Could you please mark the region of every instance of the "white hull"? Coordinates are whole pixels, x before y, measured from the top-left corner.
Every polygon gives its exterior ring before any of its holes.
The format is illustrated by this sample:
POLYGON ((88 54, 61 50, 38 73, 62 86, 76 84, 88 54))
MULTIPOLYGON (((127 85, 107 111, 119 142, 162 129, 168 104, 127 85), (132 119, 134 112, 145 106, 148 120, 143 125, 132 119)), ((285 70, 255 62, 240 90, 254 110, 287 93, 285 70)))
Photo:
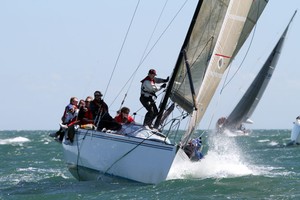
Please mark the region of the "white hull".
POLYGON ((135 125, 126 127, 126 130, 122 130, 123 132, 129 129, 130 135, 119 134, 115 133, 109 133, 93 130, 77 129, 72 146, 63 144, 64 156, 70 171, 74 177, 80 180, 93 180, 101 178, 102 175, 111 175, 139 182, 151 184, 156 184, 165 180, 176 154, 177 147, 164 137, 155 134, 150 130, 144 128, 138 125, 135 125))
POLYGON ((291 140, 290 144, 300 144, 300 120, 296 120, 294 123, 293 130, 292 128, 291 135, 291 140))

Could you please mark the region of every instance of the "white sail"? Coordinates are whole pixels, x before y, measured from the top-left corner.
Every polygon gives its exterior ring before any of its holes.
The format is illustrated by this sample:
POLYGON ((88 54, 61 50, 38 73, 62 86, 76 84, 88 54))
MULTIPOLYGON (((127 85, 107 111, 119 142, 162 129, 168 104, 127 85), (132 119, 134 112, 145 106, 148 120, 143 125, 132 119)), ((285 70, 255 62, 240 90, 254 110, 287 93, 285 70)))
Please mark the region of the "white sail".
POLYGON ((250 9, 255 1, 249 0, 232 0, 229 4, 223 24, 215 47, 210 60, 201 85, 200 90, 197 96, 197 101, 196 109, 193 113, 189 125, 188 129, 184 135, 182 141, 185 145, 189 139, 191 135, 201 120, 220 82, 225 71, 229 65, 236 51, 237 52, 244 42, 246 38, 245 35, 247 35, 251 32, 252 28, 255 23, 249 24, 244 30, 244 26, 247 20, 249 13, 250 9), (244 31, 243 39, 240 38, 242 34, 243 30, 248 32, 246 34, 244 31))
POLYGON ((246 39, 247 39, 253 28, 256 24, 257 21, 261 15, 266 6, 268 2, 268 0, 257 0, 253 1, 245 23, 241 34, 238 42, 237 47, 234 53, 233 52, 233 57, 236 55, 244 43, 246 39))
POLYGON ((191 82, 192 81, 193 86, 196 94, 198 94, 200 87, 202 83, 204 74, 206 70, 209 59, 210 59, 217 41, 218 36, 230 1, 226 0, 221 1, 219 0, 212 0, 208 1, 204 1, 202 5, 198 15, 194 18, 194 24, 192 24, 192 29, 188 35, 185 43, 180 53, 178 58, 177 65, 180 65, 174 84, 172 87, 172 95, 169 97, 181 107, 189 113, 193 112, 195 106, 192 92, 190 88, 191 82), (184 58, 183 53, 185 53, 188 60, 190 66, 186 67, 185 59, 184 58), (191 81, 188 76, 187 70, 191 70, 191 81))

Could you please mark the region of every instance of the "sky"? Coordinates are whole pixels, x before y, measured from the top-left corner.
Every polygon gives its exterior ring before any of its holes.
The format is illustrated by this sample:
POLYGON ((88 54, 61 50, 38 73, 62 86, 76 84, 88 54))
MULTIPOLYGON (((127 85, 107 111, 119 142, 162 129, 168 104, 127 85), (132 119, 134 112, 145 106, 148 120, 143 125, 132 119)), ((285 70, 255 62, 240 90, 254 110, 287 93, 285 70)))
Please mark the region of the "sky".
MULTIPOLYGON (((0 0, 0 61, 1 77, 0 81, 1 101, 0 130, 55 130, 59 128, 60 119, 65 107, 73 96, 84 99, 99 89, 104 95, 104 99, 109 106, 110 113, 113 117, 124 99, 124 106, 130 107, 132 112, 137 112, 136 121, 141 122, 145 111, 139 101, 140 89, 140 82, 146 75, 150 68, 156 69, 159 77, 165 78, 171 74, 195 8, 197 1, 193 0, 176 0, 167 1, 165 9, 156 27, 156 22, 166 1, 160 0, 141 0, 133 18, 138 0, 110 0, 105 1, 91 0, 87 1, 71 0, 0 0), (132 81, 127 82, 132 75, 132 81), (178 12, 184 3, 184 7, 178 12)), ((228 77, 232 76, 231 72, 236 71, 245 55, 245 49, 250 48, 245 60, 237 74, 229 84, 220 92, 225 80, 223 79, 199 127, 201 129, 211 128, 219 117, 228 116, 257 73, 282 33, 295 10, 300 9, 300 0, 270 0, 255 28, 255 33, 251 33, 252 42, 247 41, 241 52, 231 64, 228 77)), ((263 97, 252 117, 254 124, 247 126, 253 129, 291 129, 293 120, 300 114, 299 102, 300 96, 300 66, 297 58, 300 51, 300 43, 298 38, 300 34, 300 22, 298 12, 291 25, 284 46, 275 71, 263 97)))

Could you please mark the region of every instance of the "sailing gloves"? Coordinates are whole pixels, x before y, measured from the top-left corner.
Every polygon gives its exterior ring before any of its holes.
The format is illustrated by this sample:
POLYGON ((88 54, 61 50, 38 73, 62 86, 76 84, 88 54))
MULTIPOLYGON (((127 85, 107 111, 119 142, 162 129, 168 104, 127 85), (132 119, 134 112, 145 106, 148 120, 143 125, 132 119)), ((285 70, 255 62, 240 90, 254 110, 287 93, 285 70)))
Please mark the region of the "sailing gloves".
POLYGON ((165 83, 161 85, 161 88, 165 88, 166 87, 166 83, 165 83))
POLYGON ((167 78, 162 81, 165 83, 169 81, 169 75, 167 78))
POLYGON ((164 84, 160 86, 162 87, 160 88, 165 88, 166 86, 166 84, 169 80, 169 76, 165 79, 163 79, 164 84))

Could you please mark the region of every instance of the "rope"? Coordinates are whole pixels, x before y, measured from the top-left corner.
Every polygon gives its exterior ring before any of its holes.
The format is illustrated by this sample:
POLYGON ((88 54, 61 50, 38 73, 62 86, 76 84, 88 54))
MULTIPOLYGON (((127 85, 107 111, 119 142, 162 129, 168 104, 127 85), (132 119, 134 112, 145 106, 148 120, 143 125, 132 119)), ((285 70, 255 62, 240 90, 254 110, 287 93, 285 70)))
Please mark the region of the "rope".
MULTIPOLYGON (((80 148, 78 144, 78 142, 81 140, 77 140, 77 155, 76 166, 76 170, 79 182, 80 180, 79 167, 78 169, 79 164, 80 152, 80 148)), ((82 137, 82 142, 86 137, 86 136, 89 131, 90 130, 87 130, 83 138, 82 137)), ((76 140, 72 141, 75 142, 75 141, 76 140)), ((75 133, 76 135, 76 132, 75 133)))
POLYGON ((112 163, 110 167, 108 167, 108 169, 103 173, 105 174, 118 162, 123 158, 133 151, 135 149, 141 145, 146 140, 154 134, 152 131, 152 135, 151 133, 148 137, 145 138, 139 143, 137 145, 127 152, 122 156, 114 162, 112 163))
POLYGON ((127 39, 127 37, 129 32, 134 18, 138 7, 140 2, 140 0, 138 0, 138 2, 136 6, 135 10, 132 17, 128 28, 125 36, 120 50, 117 58, 112 72, 108 83, 104 93, 104 97, 107 91, 113 76, 114 72, 116 68, 121 54, 125 43, 127 39))

